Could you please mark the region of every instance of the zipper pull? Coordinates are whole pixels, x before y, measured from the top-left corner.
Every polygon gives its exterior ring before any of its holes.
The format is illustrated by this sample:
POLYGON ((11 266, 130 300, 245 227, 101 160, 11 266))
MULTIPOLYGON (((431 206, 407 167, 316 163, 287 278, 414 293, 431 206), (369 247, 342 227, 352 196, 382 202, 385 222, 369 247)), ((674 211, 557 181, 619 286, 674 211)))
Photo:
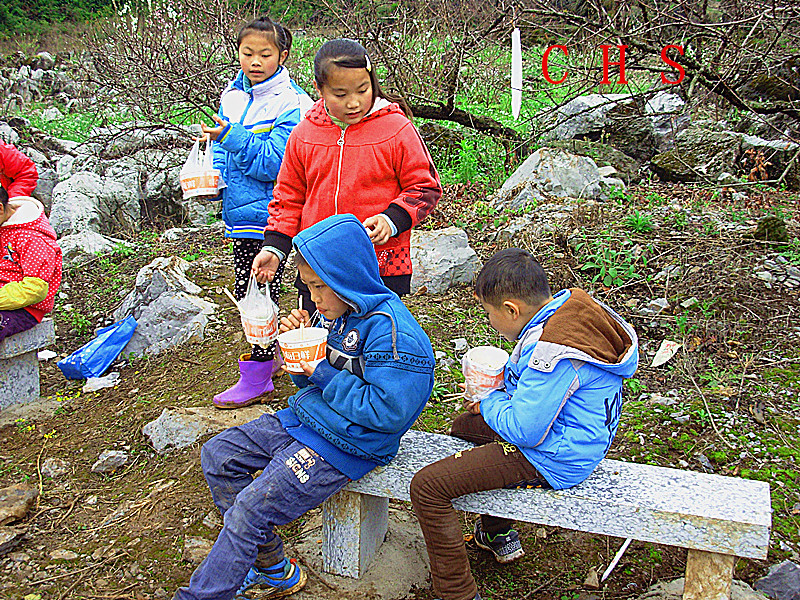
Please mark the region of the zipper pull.
POLYGON ((345 132, 344 128, 341 132, 341 134, 337 143, 341 148, 344 144, 344 138, 345 132))

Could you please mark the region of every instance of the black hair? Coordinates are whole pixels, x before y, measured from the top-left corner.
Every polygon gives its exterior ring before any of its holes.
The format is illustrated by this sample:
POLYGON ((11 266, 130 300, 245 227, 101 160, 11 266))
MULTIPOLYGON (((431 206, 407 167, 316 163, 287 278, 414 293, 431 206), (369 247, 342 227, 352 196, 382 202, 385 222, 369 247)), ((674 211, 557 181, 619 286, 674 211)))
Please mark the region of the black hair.
POLYGON ((262 16, 245 25, 240 31, 237 37, 237 49, 241 46, 244 37, 250 33, 259 32, 264 33, 275 45, 282 54, 284 50, 290 53, 293 39, 291 32, 281 24, 272 20, 267 16, 262 16))
POLYGON ((367 51, 360 43, 355 40, 344 38, 338 38, 326 42, 317 52, 314 59, 314 76, 317 87, 321 88, 326 85, 331 66, 336 66, 344 68, 362 68, 367 70, 370 80, 374 99, 379 97, 398 104, 408 119, 413 118, 412 112, 405 99, 397 95, 386 93, 381 87, 377 77, 375 65, 370 61, 367 51))
POLYGON ((4 187, 0 186, 0 204, 2 204, 2 208, 5 209, 9 199, 8 193, 6 189, 4 187))
POLYGON ((539 262, 535 260, 529 252, 516 248, 509 248, 498 252, 489 259, 478 274, 475 285, 475 293, 479 299, 494 306, 500 306, 506 299, 513 298, 521 300, 532 306, 538 306, 550 297, 551 293, 546 274, 539 262))
POLYGON ((295 249, 293 260, 295 266, 299 266, 310 267, 309 263, 305 258, 299 251, 300 250, 295 249))

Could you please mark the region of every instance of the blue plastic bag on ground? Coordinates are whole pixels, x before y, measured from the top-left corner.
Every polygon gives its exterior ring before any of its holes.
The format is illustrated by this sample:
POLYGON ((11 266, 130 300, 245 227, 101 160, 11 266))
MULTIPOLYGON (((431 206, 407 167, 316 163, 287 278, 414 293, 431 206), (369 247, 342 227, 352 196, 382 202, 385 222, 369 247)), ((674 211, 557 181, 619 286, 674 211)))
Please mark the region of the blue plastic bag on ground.
POLYGON ((137 326, 137 322, 132 315, 118 322, 100 330, 95 338, 56 364, 67 379, 84 379, 101 376, 118 356, 131 338, 137 326))

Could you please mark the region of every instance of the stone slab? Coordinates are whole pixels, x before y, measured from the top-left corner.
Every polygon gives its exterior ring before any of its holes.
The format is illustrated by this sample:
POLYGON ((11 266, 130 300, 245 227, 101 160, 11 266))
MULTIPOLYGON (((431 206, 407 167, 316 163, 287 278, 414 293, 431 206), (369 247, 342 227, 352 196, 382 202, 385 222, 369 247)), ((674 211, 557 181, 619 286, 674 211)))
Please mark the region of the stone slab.
POLYGON ((19 404, 25 404, 39 399, 40 390, 38 350, 54 342, 55 338, 54 322, 48 318, 30 329, 7 338, 0 343, 0 410, 19 404))
MULTIPOLYGON (((634 539, 704 551, 760 559, 766 558, 771 524, 770 486, 764 482, 605 459, 601 462, 589 478, 577 486, 564 490, 496 490, 468 495, 455 500, 453 504, 457 509, 475 513, 485 513, 528 522, 617 537, 634 539)), ((415 473, 424 466, 471 446, 467 442, 448 436, 411 430, 403 437, 398 455, 389 465, 375 469, 359 480, 350 483, 344 490, 409 501, 409 482, 415 473)))
POLYGON ((0 343, 0 360, 7 359, 46 347, 55 341, 55 329, 53 320, 49 318, 45 318, 42 322, 30 329, 7 338, 0 343))

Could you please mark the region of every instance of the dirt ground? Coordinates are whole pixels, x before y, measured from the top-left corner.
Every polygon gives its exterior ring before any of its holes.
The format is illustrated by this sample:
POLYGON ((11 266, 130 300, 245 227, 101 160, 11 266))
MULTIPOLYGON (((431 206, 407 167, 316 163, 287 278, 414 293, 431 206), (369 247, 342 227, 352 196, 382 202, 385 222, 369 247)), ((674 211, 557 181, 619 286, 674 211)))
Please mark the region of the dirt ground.
MULTIPOLYGON (((750 583, 765 573, 767 565, 797 554, 800 529, 793 508, 799 500, 797 491, 798 361, 798 291, 778 286, 768 289, 751 273, 770 249, 718 227, 713 233, 706 223, 729 219, 734 210, 745 225, 780 206, 792 235, 797 236, 796 197, 765 192, 737 201, 686 188, 665 186, 634 191, 628 205, 597 205, 574 211, 569 223, 535 239, 516 240, 541 256, 554 288, 587 286, 637 326, 645 356, 634 384, 626 386, 628 405, 609 457, 700 470, 699 454, 712 461, 715 473, 768 479, 775 487, 776 532, 768 561, 738 560, 735 576, 750 583), (592 232, 587 239, 621 229, 631 209, 654 210, 647 194, 664 198, 665 206, 678 205, 691 217, 683 230, 663 226, 654 233, 625 232, 632 245, 649 246, 650 264, 638 266, 641 278, 607 288, 591 280, 591 271, 582 270, 574 239, 578 231, 592 232), (766 440, 767 456, 744 456, 726 447, 715 430, 725 415, 733 415, 734 433, 766 440), (661 295, 679 301, 693 296, 711 306, 685 315, 677 302, 671 312, 654 318, 641 316, 635 308, 661 295), (648 367, 659 340, 683 333, 684 349, 666 370, 648 367), (667 394, 674 390, 691 421, 685 425, 666 417, 646 394, 667 394), (668 264, 680 264, 685 276, 666 281, 652 278, 668 264)), ((117 387, 83 394, 80 382, 66 381, 53 360, 42 363, 42 397, 53 412, 26 411, 0 427, 0 487, 25 481, 41 490, 37 503, 19 525, 28 530, 24 541, 0 558, 0 597, 11 600, 116 599, 169 599, 177 587, 186 583, 195 566, 184 558, 185 539, 195 537, 213 541, 220 525, 199 467, 200 445, 158 455, 142 434, 142 427, 169 407, 208 405, 211 396, 236 381, 236 357, 247 349, 236 312, 219 287, 232 284, 232 259, 219 230, 207 229, 176 242, 159 242, 152 234, 141 234, 134 253, 117 253, 65 271, 65 291, 54 313, 59 338, 52 349, 63 357, 91 338, 96 327, 104 325, 141 268, 157 256, 179 255, 192 262, 190 277, 219 308, 220 321, 204 340, 148 358, 137 358, 113 366, 122 375, 117 387), (104 450, 125 450, 131 463, 109 477, 92 473, 90 468, 104 450), (50 479, 41 472, 47 458, 65 462, 67 473, 50 479)), ((520 523, 526 553, 525 559, 501 568, 470 544, 470 559, 483 596, 486 600, 567 600, 635 597, 659 580, 681 577, 685 568, 685 550, 635 541, 601 591, 583 585, 592 568, 601 573, 624 540, 520 523)), ((434 349, 455 358, 454 340, 499 344, 466 285, 440 295, 420 294, 405 300, 431 337, 434 349)), ((472 245, 483 259, 508 242, 499 241, 497 215, 475 214, 475 202, 485 197, 480 186, 453 186, 425 227, 438 228, 464 221, 472 245)), ((437 370, 437 389, 417 428, 443 432, 457 410, 457 368, 437 370)), ((314 536, 318 514, 312 513, 281 530, 290 553, 314 536)), ((294 387, 286 376, 276 379, 276 392, 264 402, 279 409, 294 387)), ((433 599, 428 581, 410 592, 415 600, 433 599)), ((408 506, 396 502, 394 510, 402 522, 414 522, 408 506)), ((331 591, 324 575, 314 572, 311 585, 331 591)), ((282 300, 285 309, 297 300, 288 284, 282 300)), ((465 534, 471 530, 474 515, 463 515, 465 534)), ((397 579, 390 568, 385 581, 397 579)))

